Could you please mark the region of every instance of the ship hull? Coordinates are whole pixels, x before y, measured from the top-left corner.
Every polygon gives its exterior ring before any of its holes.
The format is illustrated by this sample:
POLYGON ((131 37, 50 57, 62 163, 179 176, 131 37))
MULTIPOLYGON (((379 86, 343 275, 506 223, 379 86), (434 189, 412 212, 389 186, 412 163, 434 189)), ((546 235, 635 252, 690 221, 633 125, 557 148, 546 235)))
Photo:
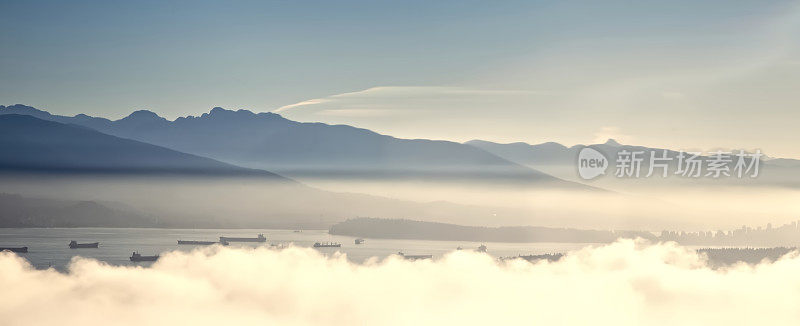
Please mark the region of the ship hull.
POLYGON ((432 255, 405 255, 407 256, 402 256, 407 260, 413 260, 428 259, 432 259, 432 255))
POLYGON ((312 246, 315 248, 336 248, 341 247, 341 244, 340 243, 328 242, 320 243, 322 242, 317 242, 312 246))
POLYGON ((220 237, 220 242, 266 242, 266 238, 240 238, 224 237, 220 237))
POLYGON ((96 243, 87 243, 71 244, 68 246, 72 249, 89 248, 98 248, 99 246, 99 242, 94 242, 96 243))
POLYGON ((130 261, 135 262, 155 261, 158 260, 159 256, 140 256, 138 257, 130 257, 130 261))
POLYGON ((177 241, 179 245, 212 245, 217 243, 219 242, 211 241, 202 241, 184 240, 179 240, 177 241))

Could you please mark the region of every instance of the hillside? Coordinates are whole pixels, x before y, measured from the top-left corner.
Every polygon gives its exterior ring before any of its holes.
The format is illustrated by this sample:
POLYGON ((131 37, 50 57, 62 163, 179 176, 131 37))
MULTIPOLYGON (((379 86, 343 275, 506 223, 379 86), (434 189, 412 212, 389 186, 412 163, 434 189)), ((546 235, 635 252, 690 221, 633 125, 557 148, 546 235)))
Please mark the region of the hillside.
POLYGON ((162 147, 104 134, 88 128, 38 119, 30 115, 0 115, 0 170, 11 171, 91 173, 131 173, 135 174, 148 173, 191 174, 216 175, 250 175, 287 180, 269 172, 242 168, 210 159, 179 152, 162 147))
POLYGON ((198 117, 190 116, 170 121, 146 110, 137 111, 122 119, 114 121, 82 115, 68 117, 55 115, 23 105, 0 107, 0 114, 26 114, 58 122, 76 124, 114 135, 251 168, 264 169, 292 177, 359 178, 449 178, 461 180, 489 180, 578 189, 591 188, 562 180, 528 167, 510 161, 475 147, 453 142, 419 139, 400 139, 345 125, 330 125, 319 123, 302 123, 286 119, 275 113, 255 113, 245 110, 234 111, 216 108, 198 117))

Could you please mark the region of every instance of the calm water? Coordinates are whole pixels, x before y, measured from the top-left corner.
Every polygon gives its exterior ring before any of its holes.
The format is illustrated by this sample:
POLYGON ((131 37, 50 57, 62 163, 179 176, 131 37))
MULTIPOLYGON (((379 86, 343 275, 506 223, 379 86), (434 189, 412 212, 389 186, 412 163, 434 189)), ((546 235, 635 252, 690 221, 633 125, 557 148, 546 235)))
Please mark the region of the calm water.
MULTIPOLYGON (((311 247, 314 242, 339 242, 343 246, 339 248, 317 248, 321 252, 329 254, 339 251, 347 254, 348 258, 355 262, 362 262, 371 257, 384 257, 402 251, 407 254, 430 254, 438 257, 461 246, 465 249, 476 249, 481 242, 457 241, 368 239, 361 245, 354 245, 354 237, 329 235, 326 230, 304 230, 299 233, 289 230, 251 229, 139 229, 117 228, 13 228, 0 230, 0 247, 12 247, 27 246, 30 252, 18 254, 29 260, 36 268, 43 269, 50 267, 64 270, 73 256, 91 257, 115 265, 148 265, 153 263, 145 262, 133 263, 128 260, 133 251, 138 251, 143 255, 152 255, 176 250, 189 251, 196 247, 191 245, 177 245, 177 240, 194 240, 217 241, 220 236, 254 237, 259 233, 264 233, 267 238, 267 243, 231 243, 231 247, 244 246, 268 246, 272 244, 279 244, 311 247), (99 248, 79 249, 69 249, 68 244, 73 239, 80 243, 91 242, 100 242, 99 248)), ((592 244, 554 243, 495 243, 487 242, 488 252, 495 257, 564 252, 581 248, 592 244)))

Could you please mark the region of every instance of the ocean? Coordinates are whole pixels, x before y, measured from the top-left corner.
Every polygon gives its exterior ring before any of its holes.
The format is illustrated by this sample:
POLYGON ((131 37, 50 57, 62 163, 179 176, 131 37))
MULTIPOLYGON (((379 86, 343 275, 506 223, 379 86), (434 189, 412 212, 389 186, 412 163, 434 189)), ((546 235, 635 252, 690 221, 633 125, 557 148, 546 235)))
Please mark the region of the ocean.
POLYGON ((150 266, 152 262, 131 262, 129 258, 134 250, 143 255, 155 255, 177 250, 189 251, 198 246, 192 245, 178 245, 176 240, 189 240, 218 241, 220 236, 237 237, 255 237, 262 232, 268 240, 264 243, 231 243, 230 247, 250 247, 275 245, 312 247, 315 242, 337 242, 343 245, 339 248, 317 248, 320 252, 329 255, 339 252, 346 254, 349 260, 360 263, 372 257, 383 258, 401 251, 410 255, 433 255, 435 259, 461 246, 465 250, 473 250, 482 244, 487 245, 489 254, 496 257, 566 252, 597 244, 579 243, 501 243, 485 242, 379 239, 366 238, 364 243, 359 245, 354 244, 355 237, 330 235, 324 230, 302 230, 248 229, 169 229, 147 228, 1 228, 0 233, 0 247, 15 247, 28 246, 28 253, 18 253, 38 269, 54 268, 65 272, 72 258, 78 256, 96 259, 114 265, 131 265, 150 266), (99 248, 71 249, 67 245, 72 239, 80 243, 100 242, 99 248))

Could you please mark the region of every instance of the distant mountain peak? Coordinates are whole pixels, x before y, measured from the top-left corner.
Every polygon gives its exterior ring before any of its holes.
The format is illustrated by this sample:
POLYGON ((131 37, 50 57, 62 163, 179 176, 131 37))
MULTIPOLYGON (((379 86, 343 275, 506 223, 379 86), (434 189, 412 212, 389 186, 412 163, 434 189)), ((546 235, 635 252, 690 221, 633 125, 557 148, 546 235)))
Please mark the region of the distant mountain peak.
POLYGON ((138 110, 133 112, 121 120, 128 121, 166 121, 166 119, 149 110, 138 110))
POLYGON ((619 147, 623 145, 621 144, 614 139, 613 138, 609 138, 604 144, 610 146, 612 146, 619 147))
POLYGON ((215 107, 210 110, 209 114, 221 114, 227 112, 232 112, 232 110, 227 110, 221 107, 215 107))
POLYGON ((552 142, 547 142, 534 145, 530 145, 533 147, 538 148, 557 149, 561 150, 562 149, 567 149, 567 147, 560 143, 550 141, 552 142))
POLYGON ((251 111, 243 109, 235 110, 230 110, 220 107, 214 107, 208 113, 204 113, 201 117, 229 116, 253 116, 256 114, 251 111))
POLYGON ((465 144, 471 145, 479 147, 484 146, 505 146, 521 148, 548 149, 558 150, 567 149, 567 147, 557 142, 547 142, 536 144, 531 144, 524 142, 503 143, 499 143, 488 141, 476 139, 475 140, 471 140, 464 143, 465 144))
POLYGON ((48 118, 52 115, 49 112, 37 109, 33 107, 21 104, 15 104, 8 106, 0 106, 0 113, 9 114, 17 114, 28 115, 43 118, 48 118))
POLYGON ((7 108, 12 109, 25 110, 29 110, 39 112, 44 112, 44 111, 37 109, 31 106, 29 106, 22 104, 15 104, 13 105, 7 106, 7 108))
POLYGON ((243 109, 235 110, 226 109, 221 107, 214 107, 208 112, 203 114, 198 117, 182 117, 175 120, 183 123, 194 120, 201 121, 206 121, 210 123, 217 122, 229 124, 234 123, 254 123, 256 117, 261 115, 248 110, 243 109))

